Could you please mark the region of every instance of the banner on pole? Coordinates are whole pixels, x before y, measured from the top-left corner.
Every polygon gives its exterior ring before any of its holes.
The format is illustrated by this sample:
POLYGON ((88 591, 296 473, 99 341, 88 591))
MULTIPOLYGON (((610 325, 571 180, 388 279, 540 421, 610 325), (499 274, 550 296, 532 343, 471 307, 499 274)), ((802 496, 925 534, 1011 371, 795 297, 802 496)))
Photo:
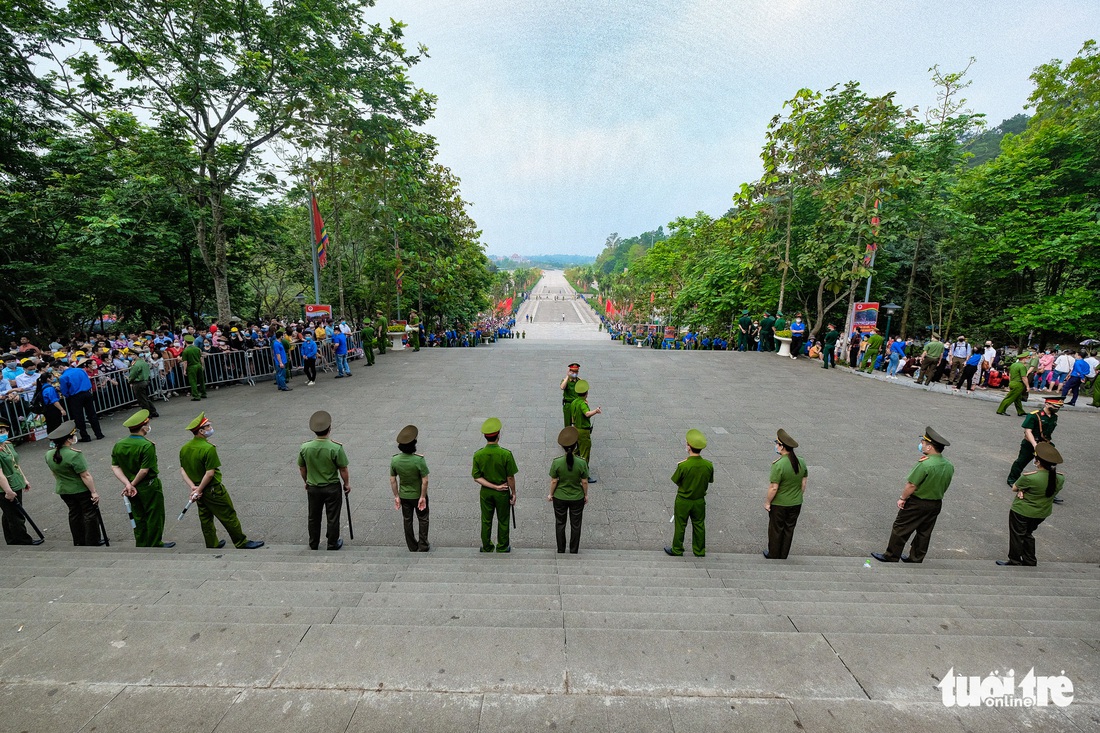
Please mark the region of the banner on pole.
POLYGON ((307 304, 304 306, 307 319, 322 318, 332 318, 332 305, 314 304, 307 304))
POLYGON ((879 306, 879 302, 858 302, 854 304, 853 327, 853 331, 857 331, 861 333, 867 333, 873 331, 877 325, 879 306))

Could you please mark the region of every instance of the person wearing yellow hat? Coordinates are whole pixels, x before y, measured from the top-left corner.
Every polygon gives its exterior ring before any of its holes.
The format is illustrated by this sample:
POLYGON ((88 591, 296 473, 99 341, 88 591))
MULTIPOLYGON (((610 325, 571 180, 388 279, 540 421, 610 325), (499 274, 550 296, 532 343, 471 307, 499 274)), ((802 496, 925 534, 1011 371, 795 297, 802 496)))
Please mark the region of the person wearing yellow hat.
POLYGON ((559 387, 562 392, 562 404, 564 420, 564 427, 570 427, 573 423, 571 406, 576 397, 576 391, 575 386, 579 379, 579 363, 573 362, 568 365, 568 370, 567 374, 563 379, 559 387))
POLYGON ((784 429, 778 429, 775 450, 780 457, 773 461, 769 477, 769 485, 764 507, 769 512, 768 549, 763 552, 764 557, 770 559, 787 559, 789 554, 807 483, 808 471, 805 461, 794 454, 798 444, 784 429))
POLYGON ((953 478, 954 466, 943 457, 942 452, 950 443, 930 427, 926 427, 919 443, 919 449, 922 455, 908 476, 906 484, 897 503, 898 512, 892 528, 886 551, 882 553, 871 553, 872 557, 881 562, 921 563, 926 555, 933 530, 942 507, 942 500, 953 478), (913 538, 908 557, 901 553, 911 534, 913 538))
POLYGON ((130 502, 134 524, 133 530, 136 547, 173 547, 175 542, 162 542, 165 519, 165 507, 162 483, 160 479, 156 446, 147 437, 151 427, 149 411, 142 409, 130 416, 123 424, 131 434, 116 443, 112 451, 112 471, 123 486, 122 495, 130 502))
POLYGON ((221 464, 216 447, 210 440, 214 433, 214 427, 203 411, 186 426, 194 437, 181 447, 179 454, 181 475, 190 492, 189 498, 196 503, 200 525, 206 547, 213 549, 224 547, 225 539, 219 540, 214 518, 223 525, 235 547, 239 549, 256 549, 263 546, 265 542, 249 540, 242 527, 231 498, 222 481, 221 464))
MULTIPOLYGON (((591 418, 595 415, 603 413, 601 408, 590 409, 587 400, 590 387, 588 381, 581 379, 574 385, 576 396, 571 406, 572 424, 578 431, 578 455, 585 460, 586 464, 590 465, 592 423, 591 418)), ((588 483, 596 483, 596 478, 590 475, 588 483)))
POLYGON ((21 509, 24 491, 31 491, 31 484, 26 478, 19 464, 18 453, 9 438, 10 430, 8 423, 0 421, 0 489, 4 493, 0 498, 0 521, 6 545, 41 545, 44 539, 31 537, 26 528, 26 517, 21 509))
POLYGON ((1022 474, 1011 488, 1016 494, 1009 513, 1009 541, 1008 560, 997 560, 995 564, 1003 566, 1035 566, 1037 562, 1033 532, 1052 512, 1052 506, 1056 496, 1064 486, 1065 476, 1057 472, 1056 466, 1064 461, 1058 450, 1049 443, 1039 443, 1035 449, 1035 470, 1022 474))
POLYGON ((180 354, 180 360, 186 364, 186 374, 190 389, 192 402, 207 398, 204 368, 202 362, 202 352, 195 344, 195 336, 188 334, 184 339, 186 346, 180 354))
POLYGON ((106 543, 100 532, 100 518, 98 506, 100 498, 82 452, 71 447, 78 427, 70 419, 48 434, 53 446, 45 452, 45 462, 55 479, 55 491, 69 508, 68 520, 74 546, 98 546, 106 543))
POLYGON ((517 498, 515 476, 519 471, 512 452, 500 446, 499 441, 502 424, 498 418, 493 417, 486 420, 481 427, 481 432, 487 444, 473 454, 472 477, 480 487, 481 529, 481 552, 511 552, 509 518, 509 508, 514 505, 517 498), (497 542, 495 546, 492 541, 492 524, 495 513, 497 521, 497 542))
POLYGON ((324 509, 327 522, 326 533, 328 550, 340 550, 344 543, 340 535, 340 516, 342 507, 340 491, 342 481, 344 495, 350 494, 351 488, 348 467, 349 462, 343 446, 330 438, 332 418, 327 411, 317 411, 309 419, 309 429, 316 435, 314 439, 302 444, 297 461, 308 499, 308 532, 310 549, 315 550, 319 549, 321 513, 324 509))
POLYGON ((711 462, 702 458, 701 453, 707 445, 707 437, 698 429, 690 429, 685 438, 688 457, 678 463, 671 480, 677 487, 677 495, 674 502, 674 533, 671 546, 665 547, 663 552, 672 556, 681 556, 685 553, 683 544, 687 525, 690 519, 692 527, 692 547, 694 556, 705 557, 705 533, 706 495, 710 485, 714 480, 714 468, 711 462))
POLYGON ((549 469, 550 487, 547 501, 552 503, 555 516, 555 532, 558 554, 564 553, 566 545, 565 528, 567 514, 570 524, 569 553, 578 554, 579 548, 584 506, 588 503, 588 466, 584 459, 575 455, 578 447, 578 430, 570 425, 559 432, 558 443, 565 451, 565 455, 554 459, 549 469))
POLYGON ((394 499, 395 508, 402 512, 405 538, 409 552, 427 552, 431 549, 428 541, 429 521, 428 490, 429 470, 423 455, 416 452, 418 429, 415 425, 407 425, 397 434, 398 453, 391 458, 390 471, 390 484, 394 499), (418 520, 419 528, 419 540, 414 533, 413 520, 414 511, 418 520))

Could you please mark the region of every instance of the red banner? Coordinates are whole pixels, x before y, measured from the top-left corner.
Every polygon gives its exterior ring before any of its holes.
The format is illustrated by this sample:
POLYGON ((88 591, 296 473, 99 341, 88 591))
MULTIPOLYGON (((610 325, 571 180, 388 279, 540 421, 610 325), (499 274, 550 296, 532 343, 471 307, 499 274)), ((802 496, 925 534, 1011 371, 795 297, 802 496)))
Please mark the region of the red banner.
POLYGON ((312 304, 307 304, 304 306, 307 319, 322 318, 332 318, 332 305, 312 304))

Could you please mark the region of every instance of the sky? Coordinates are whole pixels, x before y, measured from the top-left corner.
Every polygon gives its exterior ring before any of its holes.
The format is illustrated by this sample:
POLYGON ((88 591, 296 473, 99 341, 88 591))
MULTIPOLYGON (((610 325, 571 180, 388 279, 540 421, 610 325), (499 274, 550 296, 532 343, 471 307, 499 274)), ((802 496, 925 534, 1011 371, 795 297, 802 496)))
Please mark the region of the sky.
POLYGON ((462 180, 462 191, 489 254, 598 254, 611 232, 627 238, 701 210, 716 217, 729 209, 740 184, 760 177, 760 150, 768 122, 801 87, 819 90, 855 79, 869 95, 896 91, 899 105, 924 109, 936 102, 929 67, 957 72, 975 57, 965 97, 971 110, 985 114, 991 126, 1025 110, 1033 68, 1054 59, 1070 60, 1088 38, 1100 36, 1100 3, 1095 0, 920 0, 617 0, 558 0, 548 3, 493 0, 378 0, 368 21, 402 20, 408 45, 425 44, 430 56, 410 71, 415 84, 439 96, 436 115, 423 129, 439 139, 439 160, 462 180))

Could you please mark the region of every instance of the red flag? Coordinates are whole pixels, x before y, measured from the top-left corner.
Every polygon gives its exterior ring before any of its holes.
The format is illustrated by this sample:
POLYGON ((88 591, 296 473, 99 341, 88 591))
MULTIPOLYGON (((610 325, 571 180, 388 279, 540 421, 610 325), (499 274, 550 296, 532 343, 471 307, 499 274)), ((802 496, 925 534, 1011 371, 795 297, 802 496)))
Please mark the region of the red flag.
POLYGON ((651 306, 654 302, 655 298, 655 292, 651 292, 651 299, 650 297, 651 306))
POLYGON ((320 267, 323 268, 327 262, 327 247, 329 243, 329 237, 324 223, 320 213, 318 203, 315 195, 311 194, 312 223, 314 240, 316 249, 316 256, 320 267))
POLYGON ((876 199, 874 205, 874 212, 871 219, 872 229, 872 239, 868 244, 865 253, 863 264, 869 266, 877 249, 877 241, 879 230, 880 219, 878 213, 880 206, 880 200, 876 199))

